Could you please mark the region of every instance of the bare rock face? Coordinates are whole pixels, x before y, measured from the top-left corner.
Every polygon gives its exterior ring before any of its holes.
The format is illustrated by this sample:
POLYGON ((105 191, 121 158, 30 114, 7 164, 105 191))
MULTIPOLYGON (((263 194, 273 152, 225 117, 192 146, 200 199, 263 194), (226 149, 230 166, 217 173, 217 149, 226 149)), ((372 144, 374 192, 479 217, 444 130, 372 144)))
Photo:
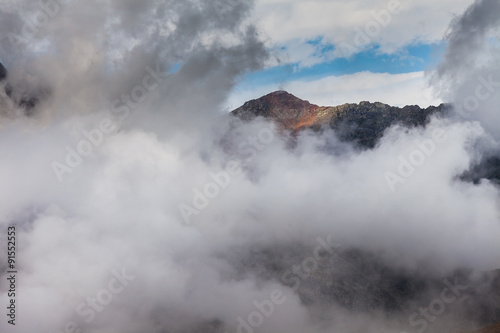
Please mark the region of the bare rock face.
MULTIPOLYGON (((280 129, 296 132, 306 129, 319 130, 323 128, 330 128, 335 130, 341 140, 356 143, 361 147, 369 149, 374 147, 383 135, 385 130, 393 125, 398 124, 408 127, 425 126, 432 115, 444 114, 452 110, 452 105, 442 104, 438 106, 433 106, 423 109, 416 105, 400 108, 377 102, 373 103, 367 102, 362 102, 358 104, 347 104, 331 107, 322 107, 300 99, 285 91, 277 91, 257 99, 249 101, 231 113, 241 119, 248 120, 260 116, 274 121, 280 129)), ((481 160, 471 165, 469 170, 458 176, 461 180, 475 183, 479 183, 484 178, 500 185, 500 152, 493 152, 488 155, 484 155, 481 160)))
POLYGON ((312 104, 284 91, 276 91, 260 98, 246 102, 245 104, 232 112, 232 114, 246 120, 261 116, 275 121, 281 129, 299 131, 308 128, 318 130, 325 126, 335 129, 341 138, 347 141, 353 141, 367 148, 373 148, 388 127, 398 123, 408 126, 422 126, 426 124, 432 114, 443 113, 451 107, 443 104, 437 107, 431 107, 423 109, 417 106, 407 106, 400 108, 381 103, 362 102, 358 104, 347 104, 331 107, 324 107, 312 104))
POLYGON ((300 99, 285 91, 277 91, 260 98, 247 102, 241 107, 233 111, 233 114, 242 118, 242 119, 249 120, 257 116, 273 119, 284 129, 296 130, 316 124, 321 125, 321 118, 319 112, 320 107, 300 99))
MULTIPOLYGON (((480 273, 464 270, 457 271, 445 276, 427 276, 395 269, 379 261, 372 254, 354 249, 348 249, 326 257, 318 261, 316 270, 300 283, 295 289, 304 305, 319 309, 328 309, 335 304, 356 312, 382 311, 387 314, 403 320, 400 324, 411 332, 414 327, 405 327, 416 306, 431 304, 434 299, 444 288, 443 281, 452 281, 468 287, 463 292, 460 301, 453 304, 447 311, 457 323, 457 332, 467 330, 460 320, 472 321, 478 325, 486 326, 500 320, 500 270, 480 273)), ((423 109, 417 106, 394 107, 386 104, 365 102, 329 107, 322 107, 296 97, 286 91, 277 91, 257 99, 249 101, 231 113, 235 116, 246 121, 261 117, 274 121, 279 129, 295 133, 307 129, 318 131, 332 128, 342 140, 356 143, 364 149, 373 149, 388 127, 398 124, 408 127, 426 126, 432 115, 444 114, 452 109, 450 105, 443 105, 423 109)), ((287 267, 286 262, 297 262, 305 251, 295 244, 286 250, 268 249, 254 252, 240 267, 240 271, 248 274, 261 275, 265 278, 280 281, 287 287, 294 288, 293 279, 282 280, 287 267), (294 260, 280 257, 279 253, 285 253, 289 256, 297 256, 294 260)), ((477 181, 476 176, 480 178, 493 172, 499 180, 500 158, 477 171, 463 176, 477 181)), ((499 323, 477 333, 500 332, 499 323)), ((316 311, 323 317, 328 317, 328 312, 316 311)))

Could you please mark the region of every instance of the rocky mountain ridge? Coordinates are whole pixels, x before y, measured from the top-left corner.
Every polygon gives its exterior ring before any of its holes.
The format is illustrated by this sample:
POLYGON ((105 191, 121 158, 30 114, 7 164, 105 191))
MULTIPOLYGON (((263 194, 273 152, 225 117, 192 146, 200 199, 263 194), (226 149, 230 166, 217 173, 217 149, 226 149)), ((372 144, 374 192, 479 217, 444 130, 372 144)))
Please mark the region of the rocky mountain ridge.
MULTIPOLYGON (((341 140, 355 143, 362 148, 367 149, 374 148, 386 129, 396 124, 400 124, 407 127, 425 126, 429 122, 431 115, 444 115, 452 110, 452 106, 448 104, 423 108, 413 105, 400 108, 377 102, 373 103, 364 101, 358 104, 353 103, 330 107, 322 107, 301 99, 285 91, 276 91, 262 97, 247 102, 240 107, 232 111, 231 114, 247 121, 257 117, 263 117, 274 121, 280 129, 296 133, 302 130, 309 129, 317 131, 327 127, 333 129, 341 140)), ((482 157, 481 161, 475 161, 468 171, 458 177, 464 181, 478 183, 484 178, 500 185, 500 153, 482 157)))
MULTIPOLYGON (((469 273, 460 272, 456 275, 428 280, 419 278, 407 273, 394 271, 364 253, 353 249, 338 253, 335 257, 320 261, 318 270, 303 284, 296 289, 303 303, 311 306, 328 307, 331 303, 340 304, 348 309, 362 312, 382 310, 388 313, 403 314, 407 311, 406 306, 430 289, 438 290, 444 279, 460 278, 462 283, 473 287, 465 292, 464 302, 451 305, 451 313, 461 313, 457 318, 469 318, 483 327, 500 320, 500 271, 485 273, 481 281, 472 282, 469 278, 469 273)), ((277 91, 250 101, 233 111, 232 115, 246 121, 261 117, 274 121, 279 129, 295 133, 307 129, 318 131, 327 128, 333 129, 342 140, 355 142, 364 149, 374 148, 386 129, 398 123, 406 127, 425 126, 433 115, 445 115, 453 106, 444 104, 423 109, 417 106, 396 107, 381 103, 361 102, 330 107, 318 106, 284 91, 277 91)), ((463 180, 476 182, 483 178, 491 178, 500 174, 495 160, 488 159, 478 166, 471 166, 471 170, 462 176, 463 180)), ((242 267, 242 271, 248 270, 250 275, 260 272, 271 272, 274 268, 282 266, 274 256, 255 254, 259 260, 251 260, 242 267), (252 262, 259 262, 266 267, 252 267, 252 262)), ((498 323, 475 333, 489 333, 500 332, 500 327, 498 323)), ((455 332, 464 328, 458 323, 455 332)), ((280 279, 278 275, 265 277, 280 279)), ((431 297, 427 302, 433 302, 431 297)), ((294 253, 291 249, 287 253, 294 253)))
POLYGON ((325 126, 336 130, 341 138, 347 141, 354 141, 366 148, 373 148, 386 129, 397 123, 407 126, 423 126, 428 122, 431 115, 443 113, 450 109, 450 105, 433 106, 423 109, 415 105, 400 108, 378 102, 372 103, 364 101, 358 104, 353 103, 327 107, 312 104, 285 91, 276 91, 262 97, 247 102, 242 106, 232 111, 233 115, 245 120, 249 120, 259 116, 274 120, 280 128, 294 132, 309 128, 316 131, 325 126))

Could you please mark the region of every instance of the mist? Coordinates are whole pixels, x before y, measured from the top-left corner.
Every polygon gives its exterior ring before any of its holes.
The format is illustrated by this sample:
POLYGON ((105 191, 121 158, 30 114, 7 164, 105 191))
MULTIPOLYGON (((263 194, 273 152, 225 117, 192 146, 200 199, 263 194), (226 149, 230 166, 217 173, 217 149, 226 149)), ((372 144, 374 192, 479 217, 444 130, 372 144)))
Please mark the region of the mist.
MULTIPOLYGON (((327 266, 334 249, 362 251, 385 268, 420 277, 445 277, 462 268, 482 272, 500 268, 499 187, 486 179, 476 185, 459 179, 486 152, 498 150, 496 104, 499 98, 495 83, 480 91, 489 94, 472 113, 461 107, 461 96, 476 95, 477 76, 500 81, 497 45, 491 42, 492 32, 498 32, 498 2, 477 1, 450 25, 446 52, 436 72, 429 74, 436 93, 455 105, 456 114, 435 116, 425 128, 391 127, 374 149, 367 150, 339 140, 333 131, 286 133, 264 118, 243 121, 228 115, 223 106, 243 74, 263 68, 270 55, 256 25, 251 22, 252 1, 94 1, 49 1, 51 15, 37 3, 26 1, 5 1, 0 9, 0 59, 9 72, 3 84, 0 126, 0 227, 17 226, 18 306, 16 327, 0 321, 1 332, 152 332, 401 332, 398 321, 408 325, 408 315, 376 311, 358 312, 336 303, 304 302, 304 290, 293 287, 282 277, 295 266, 315 261, 319 267, 327 266), (35 94, 38 104, 28 112, 16 102, 35 94), (42 11, 47 14, 47 24, 31 24, 42 11), (6 85, 12 87, 12 98, 3 94, 6 85), (459 116, 462 109, 471 117, 459 116)), ((405 309, 411 314, 441 292, 444 285, 429 287, 405 309)), ((7 266, 0 266, 0 303, 8 304, 7 266)), ((453 314, 428 327, 430 333, 458 324, 453 314)), ((315 283, 311 274, 298 275, 302 289, 315 283)), ((474 321, 465 319, 460 324, 474 326, 474 321)), ((0 253, 6 259, 6 248, 2 246, 0 253)))

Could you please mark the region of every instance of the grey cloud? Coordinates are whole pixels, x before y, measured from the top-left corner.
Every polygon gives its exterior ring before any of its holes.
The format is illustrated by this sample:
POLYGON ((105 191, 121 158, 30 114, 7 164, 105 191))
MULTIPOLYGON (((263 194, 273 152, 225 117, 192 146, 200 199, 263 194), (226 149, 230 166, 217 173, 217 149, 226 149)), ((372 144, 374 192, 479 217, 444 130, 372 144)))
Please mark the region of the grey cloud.
MULTIPOLYGON (((314 248, 317 237, 331 236, 344 247, 368 252, 393 268, 433 276, 462 267, 488 269, 500 266, 498 256, 500 235, 497 187, 487 181, 477 185, 458 181, 456 177, 466 170, 474 156, 474 143, 492 140, 479 124, 434 118, 426 129, 391 128, 375 149, 360 151, 337 139, 332 131, 319 135, 307 131, 294 138, 295 146, 290 145, 291 138, 264 120, 244 123, 221 116, 223 101, 242 74, 261 68, 268 54, 261 41, 258 28, 247 22, 252 1, 103 1, 71 1, 37 35, 37 40, 49 44, 48 48, 14 50, 4 42, 7 33, 20 31, 23 10, 34 12, 32 2, 13 2, 0 13, 3 41, 0 57, 10 69, 13 88, 23 89, 30 84, 50 87, 50 94, 37 109, 38 118, 0 119, 0 227, 15 224, 19 232, 19 332, 60 332, 72 320, 83 332, 132 333, 196 332, 200 330, 236 332, 239 317, 246 318, 255 310, 255 302, 267 301, 275 288, 282 291, 287 300, 258 328, 263 332, 315 332, 365 330, 393 332, 384 313, 357 314, 333 303, 321 310, 309 306, 288 286, 283 285, 261 261, 253 261, 252 251, 269 251, 285 258, 280 264, 286 269, 299 264, 312 253, 295 254, 287 248, 314 248), (157 65, 165 72, 164 81, 120 123, 116 131, 106 134, 87 156, 59 183, 50 164, 54 161, 65 162, 68 147, 77 148, 108 114, 114 100, 132 92, 157 65), (192 201, 194 191, 213 181, 210 174, 223 171, 231 160, 241 161, 242 172, 194 218, 194 224, 186 226, 179 211, 179 203, 192 201), (397 169, 400 155, 407 156, 419 147, 414 143, 429 139, 437 128, 446 132, 448 139, 393 193, 387 185, 383 173, 397 169), (124 269, 135 278, 100 311, 95 310, 93 321, 75 311, 79 308, 91 312, 87 299, 105 294, 115 270, 124 269), (249 142, 257 140, 263 128, 271 132, 274 139, 253 149, 249 142)), ((0 303, 6 303, 4 270, 1 266, 0 303)), ((0 330, 9 332, 10 328, 1 320, 0 330)))
POLYGON ((491 1, 479 0, 475 0, 473 4, 468 8, 464 14, 454 19, 450 25, 448 34, 445 38, 448 44, 444 58, 438 69, 438 76, 449 75, 459 75, 461 71, 466 71, 471 67, 475 68, 479 60, 477 57, 478 53, 484 49, 488 42, 486 38, 491 31, 498 27, 500 20, 499 16, 497 15, 500 10, 500 2, 495 0, 491 1))
POLYGON ((431 82, 437 93, 442 99, 455 105, 459 118, 466 120, 478 120, 493 135, 498 139, 498 124, 500 120, 500 114, 496 107, 500 101, 500 64, 499 60, 498 38, 494 33, 498 27, 500 20, 497 14, 500 10, 500 1, 484 1, 476 0, 466 11, 463 15, 454 19, 450 25, 448 34, 445 39, 447 43, 445 52, 442 60, 435 72, 431 76, 431 82))

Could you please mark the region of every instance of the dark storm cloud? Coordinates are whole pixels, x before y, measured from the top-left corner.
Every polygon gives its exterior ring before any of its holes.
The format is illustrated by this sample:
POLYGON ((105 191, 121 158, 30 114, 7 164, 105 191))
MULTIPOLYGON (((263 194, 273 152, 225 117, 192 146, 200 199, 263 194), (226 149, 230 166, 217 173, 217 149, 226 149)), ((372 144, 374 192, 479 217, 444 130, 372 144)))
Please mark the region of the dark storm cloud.
POLYGON ((446 40, 447 44, 443 58, 436 71, 431 77, 431 82, 437 93, 442 99, 455 105, 457 114, 461 119, 480 121, 483 127, 498 140, 500 138, 499 133, 500 114, 497 107, 500 102, 500 66, 498 42, 499 38, 498 34, 500 19, 497 14, 500 10, 500 1, 476 1, 468 8, 464 14, 456 18, 450 25, 446 40))
POLYGON ((446 37, 447 45, 445 56, 438 69, 438 76, 449 75, 460 75, 461 72, 466 71, 471 67, 476 67, 479 60, 477 57, 477 52, 482 50, 487 46, 488 42, 487 36, 493 29, 497 29, 500 22, 500 17, 498 14, 500 11, 500 1, 494 0, 490 1, 486 0, 476 0, 466 11, 464 14, 454 19, 450 25, 448 33, 446 37))
POLYGON ((2 11, 3 22, 1 36, 3 53, 1 57, 10 71, 10 83, 18 90, 25 90, 34 85, 46 85, 52 92, 53 96, 44 103, 46 113, 66 112, 91 113, 110 108, 113 100, 124 93, 130 92, 147 73, 146 68, 158 68, 166 72, 181 65, 180 71, 168 76, 165 83, 149 96, 149 102, 155 105, 153 112, 166 124, 181 121, 177 115, 181 115, 185 123, 196 122, 201 117, 212 117, 239 76, 248 71, 260 68, 267 55, 254 27, 244 22, 252 6, 252 1, 117 1, 59 2, 54 0, 39 3, 23 2, 13 2, 2 11), (24 26, 33 28, 34 33, 27 36, 23 33, 24 26), (47 17, 42 23, 37 23, 36 17, 47 17), (47 4, 51 14, 40 3, 47 4))

